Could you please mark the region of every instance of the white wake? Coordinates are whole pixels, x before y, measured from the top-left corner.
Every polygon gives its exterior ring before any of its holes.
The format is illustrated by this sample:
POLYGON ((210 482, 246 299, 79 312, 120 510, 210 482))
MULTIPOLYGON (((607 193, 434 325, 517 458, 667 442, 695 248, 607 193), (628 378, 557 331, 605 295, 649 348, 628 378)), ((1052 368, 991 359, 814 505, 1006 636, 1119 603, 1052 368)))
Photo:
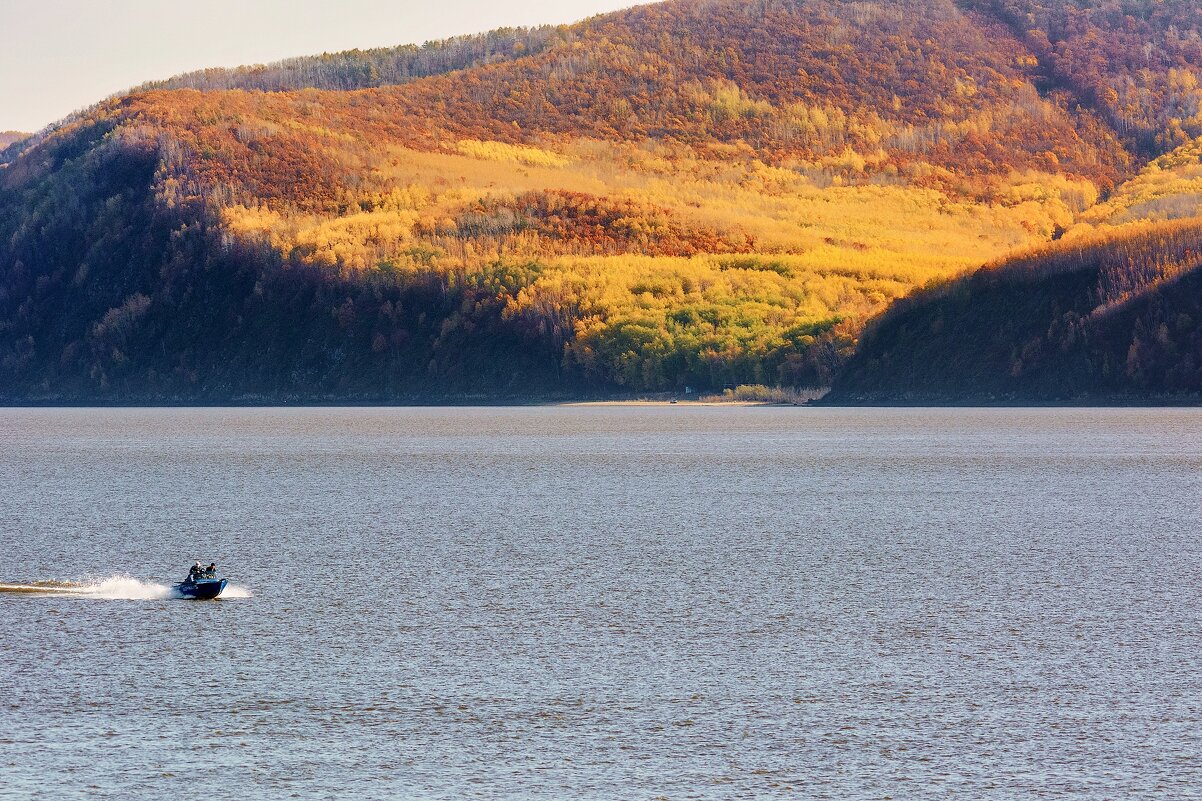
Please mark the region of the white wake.
MULTIPOLYGON (((25 584, 0 583, 0 593, 15 594, 31 594, 88 598, 108 600, 158 600, 182 598, 171 585, 139 580, 129 575, 119 574, 108 577, 75 581, 38 581, 25 584)), ((229 583, 219 598, 242 599, 253 597, 253 593, 247 588, 229 583)))
POLYGON ((126 575, 117 575, 87 583, 75 589, 72 593, 105 600, 155 600, 173 597, 174 593, 170 585, 142 581, 126 575))

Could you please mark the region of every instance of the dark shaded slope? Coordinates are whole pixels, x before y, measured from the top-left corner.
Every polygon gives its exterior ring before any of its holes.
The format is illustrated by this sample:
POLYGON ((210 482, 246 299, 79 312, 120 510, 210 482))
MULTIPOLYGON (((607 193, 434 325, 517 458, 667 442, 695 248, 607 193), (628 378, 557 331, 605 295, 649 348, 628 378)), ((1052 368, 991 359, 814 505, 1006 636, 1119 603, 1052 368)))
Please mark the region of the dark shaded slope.
POLYGON ((901 301, 870 326, 826 401, 830 403, 923 403, 938 404, 1026 402, 1202 401, 1202 222, 1191 220, 1150 226, 1083 243, 1063 243, 901 301))
POLYGON ((154 178, 160 166, 158 145, 112 119, 50 138, 38 152, 39 169, 0 190, 0 294, 0 403, 102 402, 137 403, 252 401, 385 401, 482 396, 498 399, 564 390, 557 348, 531 338, 502 316, 503 303, 485 277, 453 287, 437 276, 402 281, 384 271, 352 280, 321 270, 288 267, 272 251, 232 240, 211 223, 210 214, 200 202, 167 207, 156 196, 154 178))

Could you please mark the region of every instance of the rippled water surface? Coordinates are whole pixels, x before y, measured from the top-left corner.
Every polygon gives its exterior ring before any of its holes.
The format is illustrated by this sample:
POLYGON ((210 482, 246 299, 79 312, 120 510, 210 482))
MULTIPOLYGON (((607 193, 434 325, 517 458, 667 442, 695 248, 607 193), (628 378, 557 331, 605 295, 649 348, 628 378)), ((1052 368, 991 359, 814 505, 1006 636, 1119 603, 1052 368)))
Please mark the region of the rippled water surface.
POLYGON ((128 798, 609 799, 833 798, 1182 799, 1202 797, 1202 412, 1185 410, 825 410, 782 408, 515 408, 511 409, 195 410, 0 410, 0 585, 67 582, 88 592, 0 592, 0 799, 128 798), (193 559, 217 560, 243 596, 209 603, 177 600, 163 593, 193 559))

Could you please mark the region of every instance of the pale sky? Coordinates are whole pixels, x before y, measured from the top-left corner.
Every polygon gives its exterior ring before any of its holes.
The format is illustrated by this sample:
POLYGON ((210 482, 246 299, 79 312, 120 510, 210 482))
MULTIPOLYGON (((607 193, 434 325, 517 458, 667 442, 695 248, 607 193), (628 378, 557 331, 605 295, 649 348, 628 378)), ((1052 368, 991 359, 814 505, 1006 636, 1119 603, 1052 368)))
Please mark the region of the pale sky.
POLYGON ((272 62, 289 57, 352 49, 416 43, 502 27, 562 23, 638 4, 637 0, 276 0, 0 0, 0 130, 34 131, 107 96, 142 83, 201 68, 272 62))

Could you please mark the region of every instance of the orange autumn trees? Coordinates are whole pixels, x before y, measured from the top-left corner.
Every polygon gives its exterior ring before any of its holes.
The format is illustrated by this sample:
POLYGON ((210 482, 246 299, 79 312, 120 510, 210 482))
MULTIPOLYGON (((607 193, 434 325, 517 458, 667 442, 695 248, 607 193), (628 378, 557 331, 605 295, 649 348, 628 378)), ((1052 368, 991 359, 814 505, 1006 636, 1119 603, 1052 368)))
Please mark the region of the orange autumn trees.
MULTIPOLYGON (((937 0, 865 3, 821 0, 804 3, 672 2, 641 7, 569 28, 531 55, 372 92, 212 93, 198 100, 147 93, 168 126, 206 135, 194 150, 203 158, 209 154, 257 196, 272 197, 288 189, 288 176, 327 176, 338 167, 295 151, 340 149, 382 140, 420 149, 460 151, 466 142, 540 146, 567 138, 624 142, 657 141, 685 145, 702 158, 724 159, 723 147, 746 146, 767 163, 849 182, 901 182, 991 198, 1008 174, 1032 169, 1091 181, 1104 190, 1114 185, 1130 164, 1114 135, 1056 93, 1041 98, 1035 87, 1041 69, 1002 23, 937 0), (285 150, 283 137, 324 132, 336 137, 285 150), (170 106, 195 104, 196 121, 172 117, 170 106), (247 147, 228 147, 231 136, 247 147)), ((322 188, 301 182, 288 200, 307 204, 322 188)))
POLYGON ((419 227, 414 233, 445 237, 453 236, 480 242, 494 239, 499 250, 506 245, 512 250, 528 250, 532 256, 550 251, 576 255, 612 255, 638 253, 653 256, 696 256, 702 254, 750 253, 754 251, 754 237, 738 230, 719 230, 681 220, 671 209, 628 198, 603 198, 579 192, 553 190, 542 192, 529 192, 511 197, 485 197, 461 210, 445 229, 424 230, 419 227))
POLYGON ((1090 103, 1131 146, 1147 156, 1162 153, 1202 134, 1202 92, 1199 88, 1199 70, 1202 66, 1202 40, 1198 36, 1202 21, 1197 4, 1191 0, 977 0, 976 5, 1003 18, 1041 62, 1050 82, 1070 87, 1082 100, 1090 103))

